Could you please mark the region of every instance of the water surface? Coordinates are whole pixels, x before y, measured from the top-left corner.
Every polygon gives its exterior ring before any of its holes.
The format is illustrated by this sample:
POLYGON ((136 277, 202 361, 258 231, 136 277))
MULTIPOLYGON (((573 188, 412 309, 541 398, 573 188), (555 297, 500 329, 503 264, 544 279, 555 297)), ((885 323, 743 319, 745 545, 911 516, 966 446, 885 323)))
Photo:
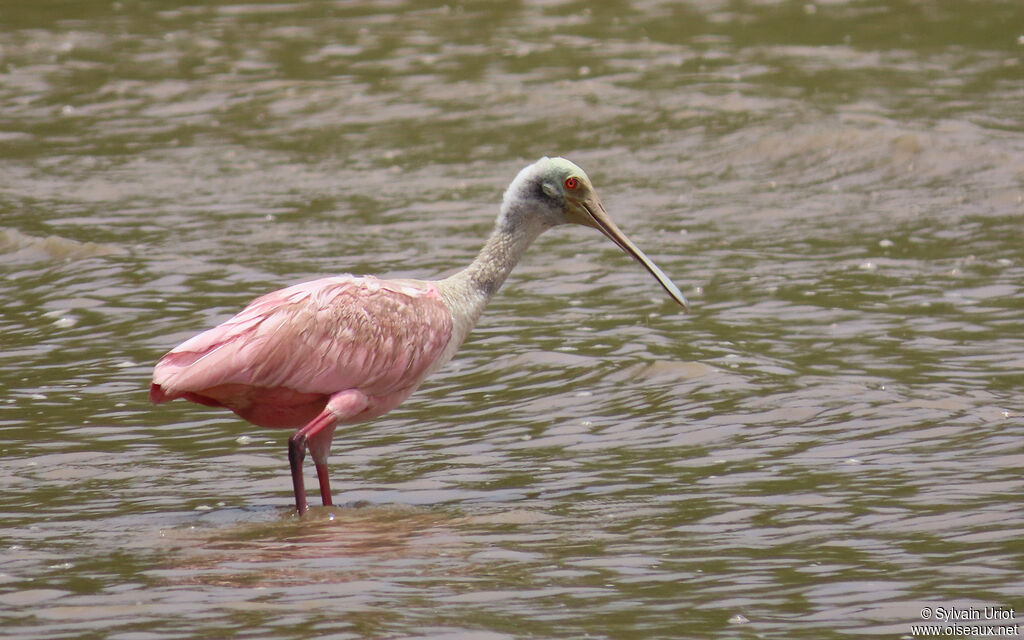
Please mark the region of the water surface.
POLYGON ((0 43, 0 638, 755 638, 908 637, 923 605, 1024 607, 1023 338, 1024 90, 1024 8, 1017 2, 902 1, 466 4, 286 2, 271 3, 34 3, 5 9, 0 43), (180 402, 155 408, 145 398, 152 364, 166 350, 269 290, 326 273, 438 278, 468 263, 489 230, 503 189, 523 165, 547 154, 565 155, 587 169, 613 218, 690 296, 694 312, 686 317, 638 266, 591 229, 559 229, 541 238, 501 291, 458 356, 401 408, 374 423, 339 431, 331 460, 338 507, 292 516, 284 432, 253 428, 230 414, 180 402))

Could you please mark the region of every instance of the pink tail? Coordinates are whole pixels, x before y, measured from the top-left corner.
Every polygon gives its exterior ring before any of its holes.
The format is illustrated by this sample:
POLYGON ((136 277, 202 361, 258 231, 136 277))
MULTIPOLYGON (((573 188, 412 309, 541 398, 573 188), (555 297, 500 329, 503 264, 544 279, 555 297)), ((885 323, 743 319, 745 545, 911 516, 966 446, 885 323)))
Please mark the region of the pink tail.
POLYGON ((154 404, 159 404, 170 401, 172 398, 165 393, 160 385, 155 383, 151 385, 149 392, 149 399, 154 404))

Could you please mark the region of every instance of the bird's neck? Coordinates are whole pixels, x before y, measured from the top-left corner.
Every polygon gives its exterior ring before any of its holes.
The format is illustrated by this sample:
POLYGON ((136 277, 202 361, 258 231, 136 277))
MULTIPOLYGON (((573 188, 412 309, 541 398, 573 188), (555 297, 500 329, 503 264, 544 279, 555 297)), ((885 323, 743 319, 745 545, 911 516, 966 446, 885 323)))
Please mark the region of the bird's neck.
POLYGON ((524 217, 514 218, 504 215, 499 218, 493 231, 472 263, 461 272, 467 283, 488 298, 494 295, 523 256, 530 245, 549 227, 536 217, 524 217))
POLYGON ((534 240, 550 226, 536 216, 511 216, 503 214, 498 220, 494 230, 473 262, 463 270, 437 283, 441 294, 457 322, 456 331, 463 334, 458 337, 460 342, 476 322, 489 300, 500 287, 534 240))

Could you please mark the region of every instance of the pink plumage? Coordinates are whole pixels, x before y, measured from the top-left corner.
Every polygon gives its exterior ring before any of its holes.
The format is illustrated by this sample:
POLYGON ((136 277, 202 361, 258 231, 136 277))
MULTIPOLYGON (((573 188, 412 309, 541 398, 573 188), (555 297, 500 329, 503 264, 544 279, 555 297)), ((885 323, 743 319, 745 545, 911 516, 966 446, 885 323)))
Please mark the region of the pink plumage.
POLYGON ((216 327, 191 338, 164 356, 155 367, 149 398, 156 404, 182 397, 202 404, 227 407, 253 424, 268 427, 293 428, 303 426, 323 410, 332 395, 345 391, 357 391, 368 399, 367 405, 354 415, 338 415, 338 423, 358 422, 371 419, 391 410, 418 387, 451 338, 452 318, 433 285, 411 281, 383 281, 373 277, 342 276, 315 280, 272 292, 254 300, 240 313, 216 327))

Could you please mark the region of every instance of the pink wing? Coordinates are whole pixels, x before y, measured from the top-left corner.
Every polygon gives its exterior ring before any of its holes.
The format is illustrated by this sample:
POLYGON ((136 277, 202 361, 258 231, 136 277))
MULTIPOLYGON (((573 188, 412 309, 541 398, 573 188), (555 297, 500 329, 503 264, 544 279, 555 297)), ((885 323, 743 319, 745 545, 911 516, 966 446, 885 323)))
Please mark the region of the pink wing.
POLYGON ((384 281, 371 277, 341 276, 303 283, 261 296, 233 318, 186 341, 164 356, 155 367, 150 397, 155 404, 183 397, 203 404, 228 407, 255 424, 277 427, 301 426, 321 411, 332 394, 353 389, 388 404, 381 414, 415 391, 449 342, 452 328, 451 315, 433 284, 413 281, 384 281))

